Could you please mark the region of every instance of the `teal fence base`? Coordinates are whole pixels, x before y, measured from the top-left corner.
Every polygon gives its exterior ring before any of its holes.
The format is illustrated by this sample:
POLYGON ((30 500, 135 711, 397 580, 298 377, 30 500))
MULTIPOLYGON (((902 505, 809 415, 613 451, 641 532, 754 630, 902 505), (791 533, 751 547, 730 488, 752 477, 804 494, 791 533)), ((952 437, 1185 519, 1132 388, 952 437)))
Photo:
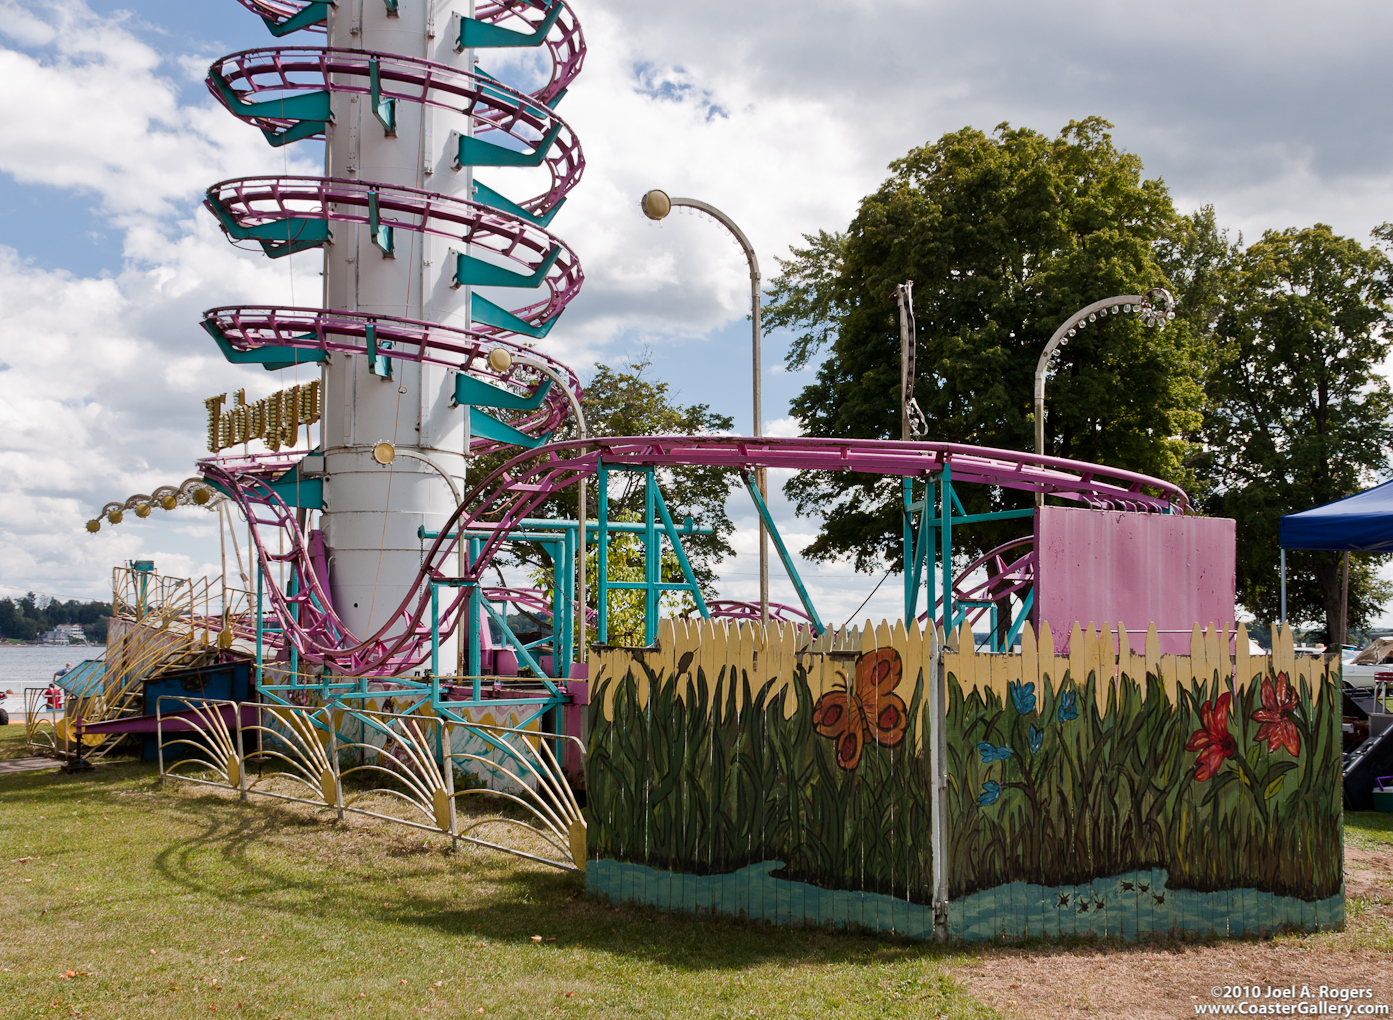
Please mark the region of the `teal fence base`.
MULTIPOLYGON (((1345 905, 1343 893, 1315 902, 1247 889, 1203 892, 1168 888, 1165 869, 1122 874, 1075 886, 1049 887, 1017 882, 986 890, 949 902, 949 938, 969 941, 1090 936, 1133 940, 1153 936, 1268 936, 1280 930, 1327 930, 1344 925, 1345 905)), ((727 874, 697 875, 667 872, 641 865, 600 859, 586 863, 586 893, 609 902, 649 905, 662 910, 723 914, 777 923, 853 927, 926 940, 934 936, 932 908, 884 894, 827 889, 771 876, 784 863, 767 860, 727 874)))

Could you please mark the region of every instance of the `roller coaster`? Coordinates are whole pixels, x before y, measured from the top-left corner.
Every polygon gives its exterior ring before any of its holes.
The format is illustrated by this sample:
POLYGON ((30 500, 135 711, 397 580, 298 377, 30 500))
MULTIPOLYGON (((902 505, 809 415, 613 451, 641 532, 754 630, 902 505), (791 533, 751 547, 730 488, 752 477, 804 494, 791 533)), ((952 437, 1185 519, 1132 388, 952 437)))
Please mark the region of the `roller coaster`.
POLYGON ((590 638, 609 641, 611 591, 642 592, 645 643, 656 640, 663 593, 685 592, 700 616, 757 621, 758 604, 705 598, 683 546, 702 525, 671 518, 662 495, 659 474, 689 465, 739 472, 799 597, 800 607, 771 605, 773 618, 816 638, 827 630, 751 474, 761 468, 857 473, 901 479, 906 620, 931 617, 948 628, 1005 610, 991 640, 1008 645, 1030 613, 1034 561, 1030 538, 1015 539, 954 570, 952 534, 965 525, 1031 516, 1032 508, 967 515, 954 488, 966 484, 1041 494, 1091 507, 1142 513, 1189 513, 1185 492, 1160 478, 1049 456, 939 442, 721 436, 586 436, 579 375, 540 347, 585 281, 579 258, 550 226, 585 171, 581 141, 556 109, 582 68, 587 46, 566 0, 488 0, 447 18, 425 0, 241 0, 275 35, 326 32, 328 45, 258 48, 220 57, 207 72, 206 87, 228 113, 259 130, 272 147, 323 138, 326 176, 245 176, 209 186, 203 203, 231 243, 278 259, 323 250, 324 308, 242 304, 205 311, 201 326, 231 364, 317 373, 324 399, 319 445, 309 451, 221 452, 198 462, 199 478, 102 508, 111 524, 127 509, 226 504, 246 520, 256 585, 248 617, 221 625, 254 648, 258 696, 280 706, 334 705, 369 719, 368 702, 396 690, 407 708, 468 725, 474 712, 510 705, 519 731, 574 701, 590 638), (488 587, 484 573, 514 541, 547 544, 555 567, 551 590, 488 587), (478 55, 504 48, 531 48, 541 56, 530 90, 505 83, 478 67, 478 55), (642 521, 612 521, 607 504, 614 472, 640 476, 646 489, 642 521), (616 534, 638 535, 645 560, 643 581, 611 581, 607 557, 616 534), (495 168, 514 182, 544 171, 546 185, 517 200, 475 179, 475 168, 495 168), (515 634, 516 611, 548 622, 550 633, 527 641, 515 634), (578 487, 579 520, 554 517, 557 496, 578 487), (468 486, 471 465, 486 454, 502 464, 468 486), (509 670, 500 686, 498 649, 506 649, 528 681, 509 670), (594 593, 585 584, 592 550, 596 561, 594 593), (682 576, 664 575, 664 548, 682 576))

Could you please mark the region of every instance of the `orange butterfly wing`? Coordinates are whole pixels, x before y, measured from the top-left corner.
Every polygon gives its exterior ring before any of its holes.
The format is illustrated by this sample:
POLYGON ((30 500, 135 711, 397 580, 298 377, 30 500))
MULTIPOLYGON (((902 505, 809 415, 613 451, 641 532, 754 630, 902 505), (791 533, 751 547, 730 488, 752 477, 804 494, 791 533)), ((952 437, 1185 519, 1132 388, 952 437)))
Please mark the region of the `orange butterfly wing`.
POLYGON ((823 695, 814 706, 813 723, 816 732, 833 741, 839 766, 845 770, 854 770, 858 764, 864 742, 866 723, 865 717, 857 698, 849 695, 847 688, 839 687, 823 695))
POLYGON ((894 747, 902 741, 908 724, 907 708, 903 699, 893 692, 902 677, 903 667, 899 654, 894 648, 880 648, 858 658, 856 673, 857 700, 861 703, 868 732, 881 746, 894 747))

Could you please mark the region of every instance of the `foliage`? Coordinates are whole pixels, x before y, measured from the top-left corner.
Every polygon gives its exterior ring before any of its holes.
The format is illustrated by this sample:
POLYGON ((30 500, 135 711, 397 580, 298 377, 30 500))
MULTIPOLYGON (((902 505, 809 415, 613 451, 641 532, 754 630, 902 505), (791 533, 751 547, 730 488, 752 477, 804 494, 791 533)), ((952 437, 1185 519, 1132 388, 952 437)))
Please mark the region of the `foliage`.
POLYGON ((680 688, 675 680, 647 671, 649 698, 641 705, 634 674, 605 680, 592 696, 587 776, 591 851, 602 857, 698 874, 725 874, 759 861, 778 859, 786 866, 774 876, 831 888, 853 889, 898 896, 923 905, 933 902, 929 843, 930 811, 926 756, 913 751, 921 713, 923 677, 919 677, 903 742, 895 749, 868 742, 854 771, 839 768, 834 745, 812 733, 813 702, 803 665, 794 670, 792 685, 771 696, 773 680, 752 691, 749 673, 722 666, 713 689, 702 667, 680 688), (613 686, 613 720, 606 720, 600 706, 613 686), (795 700, 791 717, 786 712, 790 689, 795 700))
MULTIPOLYGON (((974 689, 966 695, 950 673, 947 720, 949 884, 954 899, 1019 881, 1057 888, 1152 868, 1166 868, 1169 889, 1249 889, 1310 900, 1325 899, 1341 889, 1340 718, 1331 681, 1257 675, 1232 688, 1217 675, 1182 686, 1173 704, 1160 677, 1120 678, 1099 711, 1096 674, 1077 682, 1067 673, 1056 682, 1013 684, 1008 698, 974 689)), ((827 888, 875 891, 926 904, 932 901, 927 757, 912 750, 927 725, 922 672, 916 681, 904 742, 893 749, 868 740, 852 766, 839 765, 834 744, 815 733, 816 713, 803 666, 795 669, 790 686, 771 696, 773 680, 752 691, 749 673, 722 666, 713 691, 702 668, 682 682, 640 664, 649 693, 642 704, 635 672, 605 680, 592 696, 588 772, 592 855, 677 872, 726 875, 752 863, 776 858, 787 865, 778 875, 827 888), (604 717, 603 704, 613 694, 612 720, 604 717)))
POLYGON ((1017 880, 1060 887, 1150 867, 1168 869, 1168 887, 1210 890, 1248 888, 1311 900, 1325 898, 1340 890, 1341 744, 1336 688, 1299 679, 1290 721, 1300 735, 1301 756, 1269 748, 1261 720, 1263 679, 1259 674, 1237 688, 1224 730, 1234 746, 1212 777, 1201 779, 1204 751, 1202 707, 1217 702, 1230 687, 1217 676, 1181 687, 1173 705, 1160 678, 1148 674, 1144 684, 1124 675, 1107 697, 1107 712, 1098 712, 1095 674, 1078 684, 1067 672, 1056 684, 1047 683, 1028 710, 989 691, 964 694, 950 673, 948 724, 951 891, 955 897, 1017 880), (983 761, 982 743, 1010 750, 998 760, 983 761), (1000 795, 982 804, 985 783, 997 783, 1000 795))
POLYGON ((105 643, 108 620, 111 614, 111 607, 109 602, 47 599, 30 592, 18 600, 0 599, 0 636, 27 641, 35 640, 39 634, 61 624, 82 624, 87 640, 97 643, 105 643))
MULTIPOLYGON (((1238 521, 1238 598, 1262 620, 1278 616, 1278 524, 1280 517, 1351 495, 1385 474, 1393 456, 1393 392, 1379 370, 1393 348, 1388 334, 1393 296, 1393 268, 1384 253, 1319 225, 1269 233, 1232 259, 1231 282, 1216 323, 1219 368, 1209 379, 1208 468, 1216 487, 1207 509, 1238 521)), ((1342 555, 1332 552, 1289 553, 1288 618, 1299 621, 1323 621, 1329 641, 1338 633, 1342 555)), ((1353 627, 1367 626, 1393 591, 1374 574, 1381 557, 1353 557, 1348 616, 1353 627)), ((1387 225, 1375 234, 1386 241, 1393 233, 1387 225)))
MULTIPOLYGON (((1064 318, 1098 298, 1182 282, 1210 285, 1207 238, 1196 222, 1177 218, 1163 182, 1144 179, 1140 158, 1114 147, 1107 122, 1095 117, 1071 123, 1055 138, 1002 124, 992 137, 970 128, 952 132, 890 164, 893 176, 864 200, 846 233, 808 235, 774 283, 765 325, 796 331, 788 363, 797 369, 828 348, 816 378, 791 405, 806 435, 899 439, 899 332, 894 285, 913 279, 918 335, 916 396, 929 420, 930 439, 1033 450, 1033 375, 1041 349, 1064 318)), ((1115 316, 1082 330, 1060 348, 1047 394, 1046 452, 1149 473, 1188 485, 1193 481, 1187 462, 1200 419, 1207 354, 1195 316, 1181 316, 1164 331, 1143 327, 1135 317, 1115 316)), ((900 559, 899 483, 871 476, 810 473, 794 477, 785 487, 801 513, 823 516, 826 524, 804 555, 823 560, 854 552, 860 570, 900 559)), ((970 486, 963 494, 969 512, 1027 506, 1029 495, 970 486)), ((963 529, 964 545, 981 549, 1012 536, 1000 524, 963 529)))

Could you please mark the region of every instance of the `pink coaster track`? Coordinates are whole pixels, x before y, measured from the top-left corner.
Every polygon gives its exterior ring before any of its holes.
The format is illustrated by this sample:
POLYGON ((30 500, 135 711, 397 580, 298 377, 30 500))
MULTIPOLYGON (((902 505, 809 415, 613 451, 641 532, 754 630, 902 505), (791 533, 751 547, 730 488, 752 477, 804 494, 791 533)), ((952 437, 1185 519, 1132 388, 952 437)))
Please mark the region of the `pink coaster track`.
MULTIPOLYGON (((723 600, 707 600, 708 615, 713 619, 729 619, 755 621, 761 620, 761 610, 758 602, 723 600)), ((779 621, 805 625, 811 622, 809 616, 799 608, 771 601, 768 605, 769 619, 779 621)), ((687 618, 692 617, 693 610, 682 614, 687 618)))
MULTIPOLYGON (((398 187, 354 180, 305 177, 250 177, 222 181, 208 188, 204 205, 215 215, 234 244, 252 241, 275 255, 310 234, 308 227, 312 223, 369 225, 427 233, 455 240, 519 266, 519 271, 490 267, 530 278, 545 274, 536 282, 548 290, 548 298, 511 312, 518 318, 539 329, 547 328, 579 291, 584 279, 578 259, 565 243, 541 227, 490 207, 414 188, 398 187)), ((322 243, 322 236, 307 243, 322 243)))
MULTIPOLYGON (((547 191, 517 203, 534 215, 555 209, 580 180, 585 165, 580 145, 570 127, 537 96, 523 94, 484 75, 467 73, 444 65, 401 55, 341 49, 305 48, 259 48, 224 56, 211 66, 206 82, 209 90, 231 114, 260 128, 274 144, 305 118, 294 115, 297 97, 335 92, 435 106, 470 115, 476 124, 476 138, 500 133, 513 142, 493 158, 524 165, 530 149, 534 160, 549 169, 552 183, 547 191)), ((298 137, 322 137, 322 130, 298 137)))
MULTIPOLYGON (((549 24, 544 45, 551 62, 551 72, 547 81, 532 96, 547 106, 554 105, 583 67, 586 48, 580 25, 567 4, 561 0, 481 0, 476 5, 473 20, 482 24, 530 35, 549 24)), ((298 16, 302 16, 315 0, 238 0, 242 5, 259 16, 274 29, 282 28, 298 16)), ((315 32, 324 32, 321 21, 304 24, 303 28, 315 32)))
MULTIPOLYGON (((476 486, 463 500, 425 556, 412 593, 405 598, 390 621, 367 639, 350 645, 346 631, 324 602, 317 605, 302 594, 292 606, 285 593, 272 589, 271 597, 279 616, 296 616, 286 633, 306 661, 326 663, 342 674, 396 673, 422 662, 429 652, 430 582, 453 577, 458 530, 489 532, 477 557, 467 565, 460 579, 476 584, 513 529, 552 495, 597 471, 602 458, 608 465, 695 465, 742 469, 759 467, 846 471, 925 478, 950 468, 953 480, 1049 494, 1098 508, 1144 512, 1191 512, 1185 492, 1171 483, 1141 474, 1034 454, 945 443, 777 438, 668 436, 664 437, 620 437, 548 444, 514 458, 476 486)), ((204 461, 205 474, 235 496, 256 527, 266 524, 294 529, 293 515, 258 475, 235 463, 204 461)), ((288 562, 299 577, 314 573, 304 542, 293 536, 291 551, 266 563, 288 562)), ((466 594, 462 590, 441 610, 440 633, 450 634, 458 620, 466 594)), ((264 558, 266 547, 258 534, 256 542, 264 558)))
MULTIPOLYGON (((496 372, 487 361, 488 352, 500 346, 545 364, 564 381, 578 403, 583 395, 580 380, 567 365, 519 342, 506 330, 484 328, 465 331, 425 321, 328 309, 261 306, 225 306, 204 312, 204 328, 227 341, 234 350, 245 351, 269 347, 321 351, 325 353, 366 354, 367 327, 373 326, 377 343, 390 342, 392 358, 435 364, 466 371, 510 392, 529 396, 543 381, 534 369, 517 363, 504 373, 496 372)), ((552 433, 572 412, 566 393, 553 386, 539 408, 507 423, 534 438, 552 433)), ((502 444, 480 437, 471 438, 470 453, 483 454, 502 448, 502 444)))

